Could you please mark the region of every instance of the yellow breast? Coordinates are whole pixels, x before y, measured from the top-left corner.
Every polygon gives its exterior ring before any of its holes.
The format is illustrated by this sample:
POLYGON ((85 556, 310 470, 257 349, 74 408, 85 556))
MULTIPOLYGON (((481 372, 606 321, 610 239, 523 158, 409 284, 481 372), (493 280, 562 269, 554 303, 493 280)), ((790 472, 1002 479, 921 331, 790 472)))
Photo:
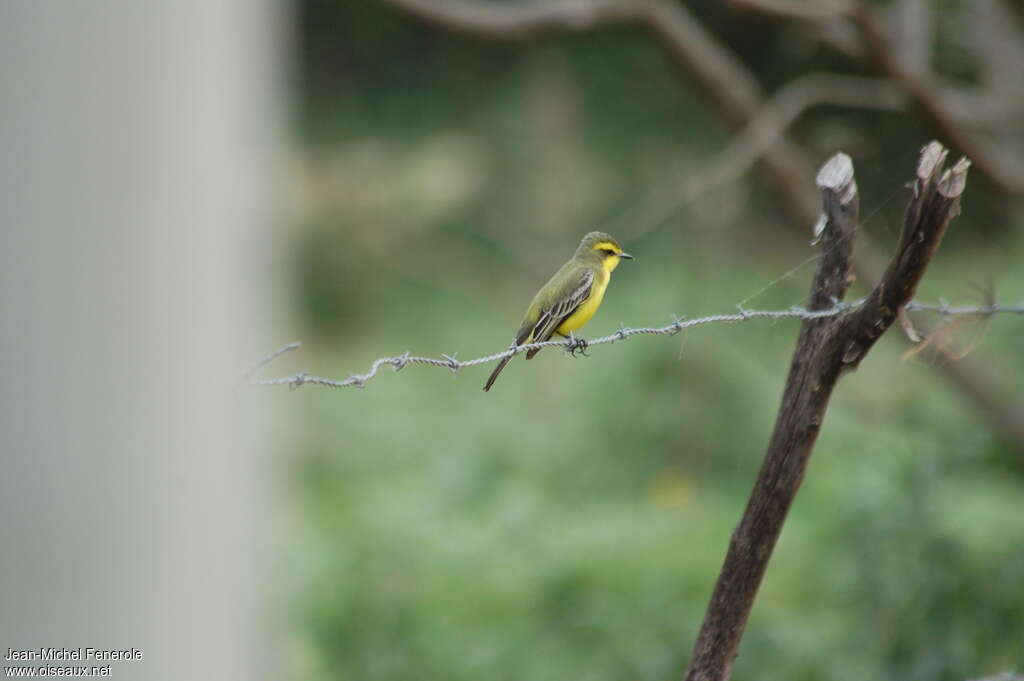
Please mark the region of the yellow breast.
POLYGON ((562 336, 568 336, 570 332, 575 332, 586 324, 594 315, 601 303, 610 278, 609 271, 603 269, 595 271, 596 276, 590 296, 579 306, 575 312, 565 319, 555 331, 562 336))

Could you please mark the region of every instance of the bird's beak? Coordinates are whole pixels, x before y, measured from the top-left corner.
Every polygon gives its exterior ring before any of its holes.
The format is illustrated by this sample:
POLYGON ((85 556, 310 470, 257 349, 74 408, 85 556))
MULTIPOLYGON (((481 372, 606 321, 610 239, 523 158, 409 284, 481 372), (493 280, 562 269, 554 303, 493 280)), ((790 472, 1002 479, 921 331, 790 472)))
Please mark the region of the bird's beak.
POLYGON ((620 258, 633 260, 634 258, 633 256, 629 254, 624 252, 620 252, 618 255, 620 258))

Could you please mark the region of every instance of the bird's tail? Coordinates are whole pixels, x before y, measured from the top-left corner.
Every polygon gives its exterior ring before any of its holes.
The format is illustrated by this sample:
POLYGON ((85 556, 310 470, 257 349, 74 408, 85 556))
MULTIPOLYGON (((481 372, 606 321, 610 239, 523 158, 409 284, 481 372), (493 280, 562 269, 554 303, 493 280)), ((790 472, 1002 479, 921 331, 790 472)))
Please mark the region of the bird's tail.
POLYGON ((498 364, 488 379, 483 389, 485 391, 489 391, 498 376, 508 363, 510 362, 514 355, 510 355, 510 356, 503 358, 498 364))

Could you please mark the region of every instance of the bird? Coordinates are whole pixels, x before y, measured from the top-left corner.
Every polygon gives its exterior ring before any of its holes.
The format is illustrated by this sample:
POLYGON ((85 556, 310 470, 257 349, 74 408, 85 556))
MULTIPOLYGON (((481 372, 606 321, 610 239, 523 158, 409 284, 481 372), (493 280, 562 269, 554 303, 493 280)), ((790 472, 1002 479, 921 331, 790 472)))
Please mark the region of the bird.
MULTIPOLYGON (((562 266, 538 292, 529 306, 515 335, 512 347, 549 340, 554 334, 573 339, 572 353, 586 351, 586 342, 573 334, 591 319, 601 304, 612 273, 623 259, 634 259, 632 255, 625 253, 617 240, 605 232, 593 231, 584 236, 572 258, 562 266)), ((498 376, 515 355, 511 355, 500 360, 484 386, 483 391, 489 391, 498 376)), ((526 359, 531 359, 539 352, 540 348, 527 350, 526 359)))

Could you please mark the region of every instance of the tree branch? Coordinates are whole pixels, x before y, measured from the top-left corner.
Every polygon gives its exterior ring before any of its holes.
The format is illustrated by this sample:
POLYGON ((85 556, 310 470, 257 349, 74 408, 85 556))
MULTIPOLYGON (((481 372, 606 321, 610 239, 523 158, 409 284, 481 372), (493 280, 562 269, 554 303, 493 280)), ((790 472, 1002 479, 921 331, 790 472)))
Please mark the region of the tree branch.
POLYGON ((665 222, 685 205, 740 178, 785 138, 786 130, 809 109, 826 104, 880 110, 899 110, 908 106, 909 100, 901 90, 888 80, 824 73, 811 73, 788 82, 769 98, 730 141, 727 147, 700 171, 687 177, 673 196, 659 199, 664 193, 659 185, 637 214, 631 216, 622 231, 633 238, 646 234, 665 222))
MULTIPOLYGON (((749 614, 790 506, 800 486, 834 388, 842 372, 856 367, 913 294, 952 217, 957 213, 969 165, 964 159, 950 170, 942 172, 946 151, 934 141, 922 151, 914 194, 909 204, 899 246, 884 276, 860 310, 844 315, 805 321, 793 357, 777 420, 761 469, 742 519, 734 532, 685 676, 688 681, 723 681, 729 677, 749 614)), ((809 310, 817 309, 841 299, 848 288, 853 240, 858 214, 858 197, 850 158, 840 153, 824 165, 817 179, 827 220, 822 237, 823 255, 811 287, 809 310)))
POLYGON ((519 40, 533 37, 554 30, 585 31, 604 25, 633 23, 644 26, 658 36, 679 64, 693 76, 717 101, 734 126, 742 123, 759 105, 762 90, 756 79, 746 71, 737 57, 715 40, 683 5, 669 0, 555 0, 499 3, 473 0, 384 0, 389 4, 428 23, 467 34, 502 40, 519 40))
MULTIPOLYGON (((1024 168, 1019 160, 1008 154, 989 140, 967 129, 967 118, 981 119, 984 113, 991 119, 991 113, 972 109, 969 105, 977 103, 975 98, 966 97, 954 90, 945 95, 926 64, 907 62, 901 49, 889 34, 887 27, 874 8, 861 0, 847 0, 819 5, 781 0, 726 0, 729 5, 739 9, 752 10, 774 15, 786 20, 806 22, 813 25, 823 25, 846 19, 854 26, 864 49, 859 53, 883 75, 896 81, 913 100, 923 116, 946 141, 972 158, 977 170, 1001 190, 1012 195, 1024 195, 1024 168)), ((1018 102, 1009 96, 1007 107, 1014 108, 1018 102)), ((1010 80, 1005 84, 1013 88, 1016 81, 1010 80)))
POLYGON ((1024 195, 1024 171, 1015 160, 1002 154, 1000 150, 980 137, 965 130, 959 123, 938 94, 929 77, 917 74, 902 61, 895 50, 883 24, 873 9, 861 1, 851 13, 851 18, 860 30, 867 47, 867 54, 885 75, 900 82, 908 94, 914 99, 923 115, 948 142, 970 156, 977 166, 978 170, 1003 191, 1016 195, 1024 195))
POLYGON ((585 31, 602 24, 635 21, 641 17, 640 3, 630 0, 557 0, 553 2, 483 2, 460 0, 385 0, 391 5, 426 22, 446 29, 493 39, 525 39, 550 30, 585 31))
POLYGON ((802 21, 821 21, 828 20, 843 16, 850 11, 853 0, 831 0, 827 2, 817 2, 811 3, 800 0, 725 0, 725 4, 740 10, 754 10, 779 16, 786 19, 802 21))

